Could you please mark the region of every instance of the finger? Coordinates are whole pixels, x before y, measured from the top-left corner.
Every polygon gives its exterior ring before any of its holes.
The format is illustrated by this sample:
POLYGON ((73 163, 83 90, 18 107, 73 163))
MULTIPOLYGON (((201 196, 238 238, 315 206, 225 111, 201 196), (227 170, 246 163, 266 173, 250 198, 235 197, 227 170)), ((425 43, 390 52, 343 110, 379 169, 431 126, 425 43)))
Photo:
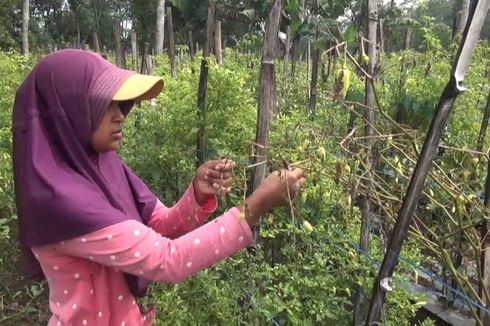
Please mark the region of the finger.
POLYGON ((210 176, 210 170, 205 170, 204 172, 203 170, 202 177, 205 180, 209 180, 210 176))
POLYGON ((220 163, 215 166, 214 170, 219 171, 223 171, 221 172, 228 171, 232 171, 235 167, 236 165, 233 163, 225 163, 227 164, 220 163))
POLYGON ((224 181, 221 183, 221 186, 227 188, 231 186, 233 181, 231 178, 229 179, 222 180, 224 181))
POLYGON ((296 168, 289 172, 289 175, 295 179, 301 179, 299 178, 304 177, 304 170, 300 168, 296 168))
POLYGON ((202 194, 205 195, 215 195, 219 192, 219 188, 218 190, 210 185, 206 187, 204 188, 206 189, 201 189, 202 194))
POLYGON ((231 178, 232 176, 232 172, 230 171, 223 171, 209 170, 208 174, 207 174, 209 177, 209 179, 224 179, 231 178))
POLYGON ((205 168, 213 169, 216 165, 220 163, 220 161, 218 160, 210 160, 205 162, 200 166, 203 167, 207 167, 205 168))
POLYGON ((222 161, 215 165, 214 169, 218 171, 229 171, 235 168, 236 164, 235 162, 230 160, 226 161, 223 161, 222 159, 222 161))
POLYGON ((223 187, 228 187, 232 184, 233 180, 232 178, 227 178, 225 179, 210 179, 209 182, 211 185, 216 184, 217 184, 223 187))
POLYGON ((225 163, 235 164, 235 163, 232 159, 226 158, 219 160, 219 163, 227 164, 225 163))
POLYGON ((305 182, 306 184, 306 179, 305 177, 301 177, 298 182, 298 183, 300 187, 304 186, 305 182))

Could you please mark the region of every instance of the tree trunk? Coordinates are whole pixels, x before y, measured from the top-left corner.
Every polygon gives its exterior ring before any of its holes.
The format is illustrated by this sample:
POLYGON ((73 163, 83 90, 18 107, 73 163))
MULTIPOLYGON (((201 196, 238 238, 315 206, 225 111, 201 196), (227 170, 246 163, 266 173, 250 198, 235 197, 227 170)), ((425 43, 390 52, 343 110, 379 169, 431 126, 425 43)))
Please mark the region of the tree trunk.
POLYGON ((291 37, 291 33, 290 26, 287 26, 286 31, 285 49, 283 62, 284 60, 284 80, 286 85, 289 79, 289 65, 290 49, 291 37))
POLYGON ((25 55, 29 55, 29 42, 28 38, 29 28, 29 20, 30 16, 29 9, 29 0, 23 0, 22 15, 22 54, 25 55))
POLYGON ((490 115, 490 94, 489 94, 487 102, 484 113, 483 119, 482 121, 478 139, 477 142, 476 150, 481 152, 483 148, 483 144, 485 139, 489 121, 490 115))
POLYGON ((141 73, 151 75, 153 72, 153 62, 152 58, 150 54, 150 46, 148 42, 144 42, 144 48, 143 57, 141 63, 141 73))
POLYGON ((293 79, 294 80, 296 69, 296 62, 298 58, 299 54, 299 36, 293 39, 292 49, 291 64, 291 75, 293 79))
MULTIPOLYGON (((380 49, 379 49, 381 53, 384 53, 385 51, 384 38, 384 28, 383 19, 379 19, 379 25, 378 23, 379 33, 379 41, 380 49)), ((387 47, 386 52, 390 50, 387 47)))
MULTIPOLYGON (((332 59, 333 56, 331 51, 327 54, 328 56, 327 68, 325 72, 325 69, 322 70, 322 81, 326 84, 331 73, 333 60, 332 59)), ((325 66, 325 63, 324 64, 325 66)))
POLYGON ((223 65, 222 48, 221 25, 221 21, 216 19, 215 23, 214 38, 214 45, 215 51, 216 61, 218 65, 223 65))
POLYGON ((122 68, 125 69, 126 69, 127 65, 126 58, 127 58, 126 53, 126 48, 124 34, 124 29, 122 25, 120 27, 121 42, 121 46, 122 64, 122 68))
POLYGON ((452 38, 453 39, 457 34, 461 34, 463 31, 468 17, 468 13, 470 5, 470 0, 456 0, 454 3, 453 15, 452 38))
POLYGON ((452 28, 452 39, 453 41, 457 33, 458 24, 460 12, 461 4, 462 0, 455 0, 453 6, 452 28))
POLYGON ((158 0, 157 9, 156 25, 155 38, 155 52, 158 56, 159 55, 163 53, 165 22, 165 0, 158 0))
POLYGON ((166 8, 167 12, 167 16, 168 38, 169 36, 168 43, 168 53, 170 60, 171 66, 171 70, 172 78, 177 79, 177 73, 176 62, 175 51, 174 34, 173 25, 172 12, 172 8, 170 7, 166 8))
MULTIPOLYGON (((310 79, 309 74, 310 74, 311 56, 311 43, 309 38, 308 37, 306 52, 306 80, 305 84, 307 85, 307 84, 310 79)), ((309 102, 310 96, 310 89, 307 89, 307 96, 309 102)))
MULTIPOLYGON (((275 73, 275 61, 277 53, 278 32, 280 24, 282 8, 282 0, 274 0, 271 7, 268 15, 262 49, 262 58, 261 62, 259 96, 257 119, 256 139, 255 156, 255 165, 253 180, 253 190, 256 190, 265 177, 266 171, 266 159, 271 115, 277 111, 276 102, 275 73)), ((260 234, 260 226, 256 225, 253 230, 255 244, 257 242, 260 234)))
POLYGON ((78 14, 77 15, 76 21, 77 25, 77 48, 81 48, 81 41, 80 30, 80 26, 78 14))
MULTIPOLYGON (((296 70, 296 61, 299 59, 300 51, 299 47, 300 43, 300 35, 299 34, 293 36, 292 47, 291 70, 291 74, 294 81, 296 70)), ((299 0, 299 5, 301 13, 305 12, 304 11, 305 5, 305 0, 299 0)))
POLYGON ((193 34, 192 31, 189 31, 188 34, 188 40, 189 52, 191 60, 194 60, 195 52, 196 54, 195 50, 193 38, 193 34))
POLYGON ((99 41, 98 34, 95 30, 92 34, 92 43, 93 49, 96 53, 100 53, 100 45, 99 41))
POLYGON ((123 68, 123 57, 121 39, 121 28, 119 20, 115 19, 113 22, 113 31, 115 43, 115 47, 116 63, 117 67, 123 68))
POLYGON ((132 68, 134 71, 138 71, 138 59, 137 40, 137 36, 135 31, 131 31, 131 41, 132 59, 132 68))
MULTIPOLYGON (((387 291, 390 291, 389 282, 394 272, 403 243, 407 235, 410 224, 429 170, 454 103, 459 94, 465 90, 462 85, 470 64, 474 49, 478 40, 485 17, 489 6, 490 0, 473 0, 468 18, 469 22, 466 26, 452 68, 449 80, 441 96, 435 113, 428 131, 404 198, 390 241, 379 272, 374 284, 367 322, 368 325, 379 324, 381 320, 381 315, 387 291)), ((477 313, 470 304, 471 314, 477 319, 477 313)))
POLYGON ((216 0, 208 0, 207 20, 206 37, 205 45, 203 49, 203 57, 201 61, 201 67, 199 84, 198 97, 198 131, 197 135, 196 162, 197 167, 204 163, 205 157, 205 114, 208 73, 208 65, 207 61, 212 49, 214 26, 216 7, 216 0))
MULTIPOLYGON (((373 203, 371 198, 373 161, 373 135, 375 119, 375 115, 374 108, 376 104, 373 86, 377 55, 376 47, 377 43, 377 32, 378 10, 377 0, 368 0, 366 17, 368 18, 368 51, 369 62, 367 68, 367 73, 374 78, 372 82, 365 76, 365 85, 366 93, 365 100, 364 119, 366 124, 365 129, 365 144, 366 148, 365 167, 368 177, 364 183, 367 190, 367 194, 362 196, 361 224, 360 243, 359 247, 362 252, 368 253, 369 245, 369 226, 372 219, 373 211, 373 203)), ((364 308, 365 304, 363 299, 364 295, 364 290, 358 285, 354 299, 354 319, 355 325, 359 325, 363 324, 364 316, 364 308)))
MULTIPOLYGON (((312 68, 311 75, 310 92, 309 107, 311 111, 315 110, 317 101, 317 95, 316 97, 317 92, 318 70, 319 63, 320 59, 320 49, 316 47, 313 51, 312 60, 312 68)), ((317 35, 317 40, 318 38, 318 33, 317 35)))
POLYGON ((404 49, 406 50, 410 49, 411 46, 412 30, 410 27, 407 27, 405 35, 405 40, 404 49))
POLYGON ((470 4, 470 0, 461 0, 461 8, 458 22, 457 29, 457 33, 460 34, 462 33, 466 24, 468 17, 468 13, 470 4))

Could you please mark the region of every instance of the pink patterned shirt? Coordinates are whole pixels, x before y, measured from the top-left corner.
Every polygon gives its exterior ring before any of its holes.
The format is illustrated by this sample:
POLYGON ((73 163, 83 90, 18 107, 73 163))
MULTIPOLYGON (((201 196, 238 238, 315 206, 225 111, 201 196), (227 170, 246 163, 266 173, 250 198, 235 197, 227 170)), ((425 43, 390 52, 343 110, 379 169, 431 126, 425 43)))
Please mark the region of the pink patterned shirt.
POLYGON ((249 245, 252 240, 251 230, 247 223, 239 218, 240 214, 237 208, 233 208, 209 223, 202 225, 217 206, 216 199, 212 197, 200 207, 196 201, 192 184, 176 205, 168 209, 158 200, 147 227, 132 219, 59 243, 31 248, 47 277, 49 288, 49 304, 52 315, 48 326, 95 325, 106 326, 128 326, 151 325, 155 317, 154 309, 142 313, 127 285, 124 272, 144 277, 150 280, 169 283, 182 282, 192 275, 235 253, 249 245))

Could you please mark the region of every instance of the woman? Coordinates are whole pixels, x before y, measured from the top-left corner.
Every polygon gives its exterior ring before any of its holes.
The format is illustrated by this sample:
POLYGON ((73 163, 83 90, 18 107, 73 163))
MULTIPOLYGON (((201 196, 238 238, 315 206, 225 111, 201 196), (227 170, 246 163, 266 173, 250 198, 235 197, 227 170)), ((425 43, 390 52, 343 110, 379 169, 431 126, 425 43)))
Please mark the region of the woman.
POLYGON ((149 281, 177 283, 248 246, 252 240, 250 227, 259 222, 261 216, 276 206, 285 205, 288 188, 293 197, 305 180, 302 169, 271 174, 243 204, 230 210, 209 223, 203 224, 216 207, 216 194, 230 191, 234 162, 208 161, 198 168, 191 184, 177 204, 170 208, 165 207, 148 188, 120 159, 116 151, 122 138, 123 123, 134 102, 154 98, 163 89, 163 80, 157 77, 140 75, 116 67, 95 53, 77 50, 63 50, 49 55, 42 59, 21 85, 16 95, 13 115, 14 175, 19 221, 20 241, 25 253, 27 266, 31 274, 48 278, 51 317, 48 325, 151 325, 155 317, 154 309, 145 310, 136 304, 135 297, 145 295, 149 281))

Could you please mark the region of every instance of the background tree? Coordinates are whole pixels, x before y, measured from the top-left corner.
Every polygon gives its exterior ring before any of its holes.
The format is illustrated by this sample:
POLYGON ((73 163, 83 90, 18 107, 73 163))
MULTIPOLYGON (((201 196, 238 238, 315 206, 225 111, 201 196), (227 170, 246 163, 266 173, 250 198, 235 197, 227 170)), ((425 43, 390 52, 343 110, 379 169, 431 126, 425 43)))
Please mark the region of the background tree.
POLYGON ((157 11, 156 9, 157 14, 156 21, 155 43, 155 50, 156 54, 161 54, 163 51, 165 28, 164 29, 165 17, 165 0, 158 0, 157 11))
POLYGON ((22 52, 25 56, 29 54, 29 42, 28 38, 29 30, 29 18, 30 16, 29 11, 30 13, 29 6, 29 0, 23 0, 22 19, 22 52))

